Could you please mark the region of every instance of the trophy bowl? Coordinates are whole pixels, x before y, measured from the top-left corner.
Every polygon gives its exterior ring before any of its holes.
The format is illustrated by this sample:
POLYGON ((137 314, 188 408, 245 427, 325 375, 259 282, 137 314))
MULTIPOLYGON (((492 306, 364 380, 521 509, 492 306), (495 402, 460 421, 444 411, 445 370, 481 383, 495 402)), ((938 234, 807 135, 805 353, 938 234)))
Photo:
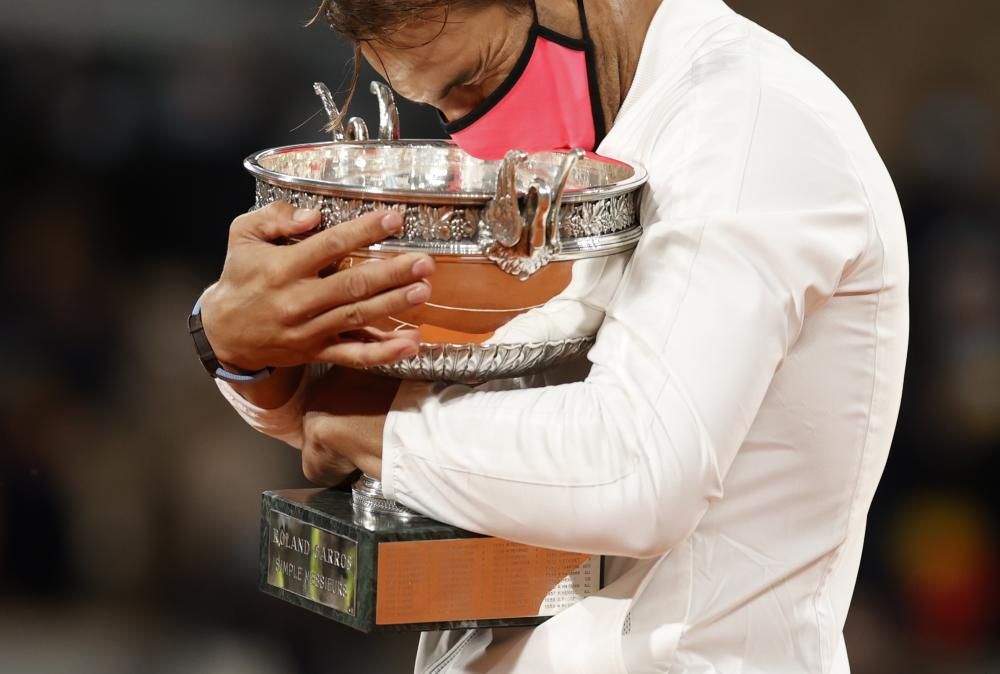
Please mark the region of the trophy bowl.
POLYGON ((256 180, 256 209, 277 200, 322 212, 321 230, 377 209, 397 210, 405 224, 396 236, 342 259, 338 269, 374 262, 405 253, 420 252, 432 255, 436 263, 431 301, 371 326, 384 330, 418 328, 422 346, 415 357, 375 369, 393 377, 473 383, 534 373, 582 355, 592 345, 600 319, 565 320, 568 304, 590 305, 585 288, 596 268, 608 270, 607 258, 628 258, 642 233, 637 220, 637 198, 647 176, 642 168, 579 151, 529 154, 513 150, 501 161, 479 160, 446 141, 338 141, 268 149, 248 157, 244 165, 256 180))

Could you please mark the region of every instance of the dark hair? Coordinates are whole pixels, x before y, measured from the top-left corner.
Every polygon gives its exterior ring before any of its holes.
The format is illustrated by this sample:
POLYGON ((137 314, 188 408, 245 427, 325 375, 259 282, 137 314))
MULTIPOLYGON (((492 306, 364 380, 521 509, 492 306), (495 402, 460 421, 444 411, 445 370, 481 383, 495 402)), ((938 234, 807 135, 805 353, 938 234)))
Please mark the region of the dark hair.
POLYGON ((362 63, 361 44, 370 41, 389 41, 393 33, 414 19, 423 18, 434 11, 444 11, 444 17, 441 21, 441 31, 446 25, 450 11, 454 8, 499 5, 515 14, 530 6, 533 0, 323 0, 316 13, 307 25, 323 20, 336 32, 354 44, 354 66, 349 90, 341 112, 341 119, 331 123, 333 127, 345 117, 357 87, 362 63))

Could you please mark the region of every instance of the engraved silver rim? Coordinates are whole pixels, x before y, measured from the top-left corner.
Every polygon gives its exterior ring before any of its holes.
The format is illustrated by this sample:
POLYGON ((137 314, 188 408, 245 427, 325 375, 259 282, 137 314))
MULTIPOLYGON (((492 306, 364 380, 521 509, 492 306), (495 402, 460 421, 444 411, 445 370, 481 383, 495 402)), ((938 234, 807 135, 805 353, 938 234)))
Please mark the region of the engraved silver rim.
MULTIPOLYGON (((552 261, 571 261, 611 255, 633 249, 641 238, 642 230, 639 225, 630 229, 605 235, 564 240, 560 252, 552 255, 552 261)), ((452 242, 444 243, 419 241, 403 242, 396 240, 387 241, 369 246, 368 250, 374 252, 397 253, 423 252, 429 254, 461 257, 470 262, 480 262, 488 264, 496 264, 482 254, 479 243, 463 242, 452 242)))
MULTIPOLYGON (((255 208, 261 208, 275 200, 284 200, 296 207, 319 209, 323 215, 319 229, 329 228, 379 208, 392 209, 400 212, 404 219, 404 230, 395 237, 369 247, 369 250, 397 253, 419 251, 437 255, 457 256, 493 263, 483 253, 479 236, 482 209, 477 206, 456 207, 343 198, 289 189, 257 179, 255 208)), ((637 221, 636 192, 562 206, 560 250, 552 255, 552 261, 566 261, 606 255, 631 249, 638 243, 643 230, 637 221)), ((299 240, 311 236, 311 232, 294 238, 299 240)))
POLYGON ((477 384, 488 380, 508 378, 530 375, 567 362, 584 355, 596 341, 594 337, 579 337, 569 339, 527 343, 493 344, 440 344, 422 343, 417 356, 391 364, 371 368, 376 372, 396 378, 412 380, 439 381, 469 384, 477 384))
MULTIPOLYGON (((447 141, 423 140, 384 141, 321 143, 301 144, 268 149, 256 153, 246 158, 243 166, 255 177, 273 185, 322 195, 361 199, 397 200, 401 202, 456 205, 483 205, 495 196, 495 192, 465 192, 460 194, 411 189, 391 189, 369 186, 340 185, 326 181, 292 176, 265 168, 261 163, 265 158, 284 153, 318 150, 326 146, 335 145, 340 148, 383 146, 398 146, 412 149, 427 148, 436 149, 453 147, 454 143, 447 141)), ((597 186, 567 192, 563 198, 563 203, 575 203, 603 199, 635 191, 647 181, 647 172, 641 165, 629 164, 633 171, 632 176, 610 185, 597 186)))

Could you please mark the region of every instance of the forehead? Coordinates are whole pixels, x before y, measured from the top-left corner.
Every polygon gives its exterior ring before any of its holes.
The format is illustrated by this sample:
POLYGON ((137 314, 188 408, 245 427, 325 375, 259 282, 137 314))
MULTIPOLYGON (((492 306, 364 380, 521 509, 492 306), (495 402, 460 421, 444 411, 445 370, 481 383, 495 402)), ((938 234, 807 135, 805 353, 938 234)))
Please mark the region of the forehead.
POLYGON ((419 14, 387 32, 384 36, 364 42, 361 47, 365 57, 377 68, 381 65, 379 59, 390 69, 405 69, 422 68, 447 64, 454 58, 463 54, 480 52, 485 44, 504 32, 515 19, 511 12, 501 2, 480 7, 465 7, 430 10, 419 14))

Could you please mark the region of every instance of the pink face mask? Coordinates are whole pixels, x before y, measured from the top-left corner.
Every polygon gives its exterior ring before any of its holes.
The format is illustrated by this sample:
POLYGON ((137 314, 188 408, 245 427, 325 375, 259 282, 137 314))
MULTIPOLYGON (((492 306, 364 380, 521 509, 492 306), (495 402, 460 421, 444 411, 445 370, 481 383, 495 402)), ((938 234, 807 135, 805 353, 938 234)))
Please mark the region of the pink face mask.
POLYGON ((463 150, 481 159, 500 159, 513 148, 530 152, 581 148, 589 152, 595 150, 605 134, 603 114, 598 93, 593 43, 589 34, 583 0, 578 0, 583 39, 573 39, 540 26, 533 3, 534 19, 525 48, 509 76, 486 100, 462 118, 445 123, 444 129, 463 150))

